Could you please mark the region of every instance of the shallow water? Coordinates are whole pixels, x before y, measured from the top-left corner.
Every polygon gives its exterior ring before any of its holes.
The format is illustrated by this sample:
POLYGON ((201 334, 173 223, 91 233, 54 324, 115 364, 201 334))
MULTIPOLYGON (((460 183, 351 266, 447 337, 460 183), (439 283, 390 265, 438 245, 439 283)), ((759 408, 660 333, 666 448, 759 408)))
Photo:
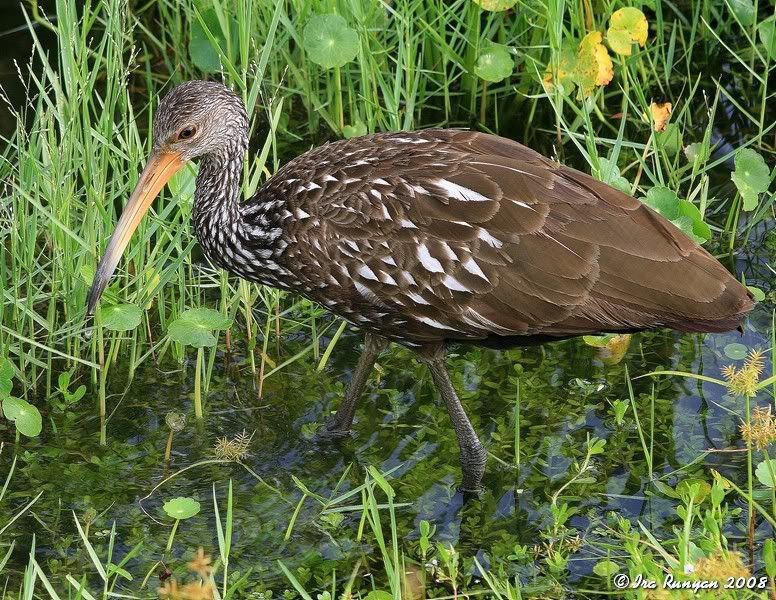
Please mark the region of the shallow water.
MULTIPOLYGON (((616 424, 609 402, 628 398, 625 369, 631 374, 642 426, 650 430, 650 395, 654 386, 654 476, 670 485, 713 468, 739 484, 745 483, 746 453, 728 451, 739 446, 736 414, 743 413, 742 401, 724 395, 720 386, 677 378, 636 378, 657 369, 685 370, 717 377, 729 360, 723 350, 732 341, 766 349, 771 310, 761 304, 747 322, 744 335, 682 335, 666 331, 637 334, 623 363, 606 368, 580 339, 503 352, 460 348, 448 362, 472 421, 490 452, 483 497, 465 504, 455 488, 459 473, 457 444, 446 414, 433 391, 429 376, 407 351, 394 347, 381 358, 379 382, 373 378, 358 412, 353 438, 335 444, 316 441, 311 431, 337 406, 343 389, 341 382, 355 363, 361 336, 351 331, 341 338, 324 373, 316 374, 312 357, 302 358, 266 381, 263 398, 258 398, 252 378, 240 355, 218 355, 206 403, 206 419, 202 425, 190 421, 174 438, 172 464, 164 465, 163 454, 168 432, 164 419, 168 410, 192 414, 193 364, 146 362, 127 387, 112 376, 109 400, 108 447, 100 447, 92 393, 66 415, 50 413, 51 426, 22 452, 12 488, 11 505, 18 507, 33 489, 47 492, 15 529, 20 542, 43 522, 50 535, 39 536, 38 559, 52 575, 89 570, 88 557, 80 550, 70 511, 82 517, 90 508, 101 514, 90 527, 97 544, 116 521, 119 557, 140 541, 144 551, 126 567, 133 574, 146 573, 163 555, 171 522, 160 509, 165 499, 191 495, 202 502, 202 512, 179 527, 168 568, 182 570, 193 548, 218 552, 212 494, 214 485, 223 518, 228 480, 234 481, 234 536, 230 572, 251 572, 250 580, 277 590, 289 587, 275 565, 278 558, 292 569, 303 566, 327 572, 335 560, 343 578, 359 558, 380 563, 376 548, 355 539, 362 511, 346 511, 340 524, 321 517, 321 507, 310 498, 303 504, 288 541, 283 539, 301 492, 291 477, 296 477, 312 491, 328 498, 348 468, 337 494, 361 484, 368 464, 388 473, 396 492, 398 529, 405 550, 412 548, 422 518, 436 526, 435 540, 452 542, 464 556, 477 556, 481 565, 530 581, 534 567, 507 559, 516 544, 534 546, 551 523, 549 497, 568 479, 572 462, 580 459, 587 435, 607 439, 606 452, 595 457, 591 483, 571 486, 562 497, 579 511, 569 520, 584 541, 570 559, 568 583, 583 583, 595 561, 605 556, 607 512, 645 523, 659 539, 680 523, 674 501, 660 496, 649 483, 647 463, 630 411, 622 425, 616 424), (180 473, 141 503, 154 486, 176 471, 211 456, 218 437, 233 437, 244 430, 254 434, 246 463, 263 481, 236 464, 207 464, 180 473), (517 378, 520 382, 520 466, 514 467, 514 424, 517 378)), ((746 524, 743 511, 727 535, 735 542, 745 538, 746 524)), ((305 346, 305 341, 282 341, 282 354, 288 357, 305 346)), ((761 524, 757 537, 772 534, 761 524)), ((7 471, 11 452, 1 457, 7 471)), ((321 586, 312 579, 307 589, 321 586)))
MULTIPOLYGON (((584 587, 595 562, 623 545, 612 537, 610 512, 645 526, 659 539, 669 539, 683 522, 676 513, 676 501, 660 495, 650 481, 648 464, 630 408, 622 425, 615 421, 611 402, 629 399, 625 368, 632 379, 639 418, 653 448, 653 477, 671 486, 691 476, 710 481, 709 467, 740 485, 746 481, 746 456, 737 429, 744 401, 725 395, 722 387, 676 377, 641 377, 657 369, 673 369, 719 377, 721 368, 734 362, 724 354, 729 343, 770 348, 771 306, 763 303, 748 317, 743 334, 685 335, 664 331, 638 334, 621 364, 604 367, 592 349, 577 339, 503 352, 457 347, 448 364, 468 413, 490 453, 482 498, 465 503, 455 486, 460 477, 457 443, 445 410, 437 398, 429 376, 408 351, 394 347, 382 357, 359 408, 353 438, 337 443, 321 443, 312 433, 337 406, 358 354, 361 335, 351 330, 342 336, 325 370, 318 374, 310 354, 267 379, 260 398, 239 342, 231 355, 218 354, 206 401, 206 418, 202 424, 193 422, 194 352, 182 366, 168 357, 159 365, 148 359, 128 382, 123 368, 112 368, 109 380, 107 447, 100 446, 95 386, 68 412, 46 412, 43 436, 24 442, 4 505, 0 505, 0 525, 6 522, 40 490, 45 494, 2 538, 26 550, 35 531, 38 561, 55 582, 64 587, 64 575, 87 573, 96 590, 97 576, 78 537, 71 510, 81 519, 97 511, 89 534, 101 557, 106 555, 107 533, 115 521, 118 558, 141 542, 143 550, 124 567, 135 576, 122 590, 152 592, 159 586, 159 560, 180 576, 192 551, 201 546, 216 556, 218 546, 212 497, 214 488, 223 520, 229 480, 234 484, 234 524, 230 572, 248 576, 250 582, 279 591, 291 587, 275 562, 281 559, 310 590, 322 590, 333 567, 342 581, 359 560, 365 561, 358 577, 374 571, 378 588, 384 581, 379 553, 369 532, 359 540, 360 497, 349 498, 343 521, 321 513, 321 506, 309 497, 292 517, 303 493, 294 478, 322 497, 339 495, 362 484, 368 465, 383 471, 396 491, 397 520, 402 552, 418 560, 417 541, 421 519, 436 527, 433 539, 453 543, 464 558, 464 571, 476 573, 471 557, 495 573, 531 584, 538 569, 532 562, 510 558, 518 545, 534 546, 549 541, 552 494, 567 482, 589 435, 608 440, 603 454, 595 456, 589 482, 568 487, 561 498, 577 511, 568 522, 582 537, 561 579, 576 587, 584 587), (245 466, 213 462, 180 471, 212 456, 218 438, 232 438, 244 431, 253 436, 245 466), (171 554, 164 553, 171 525, 161 508, 165 500, 188 495, 201 501, 202 513, 180 524, 171 554), (172 410, 190 416, 184 430, 174 436, 172 462, 165 465, 164 450, 169 431, 164 416, 172 410), (519 413, 519 462, 515 464, 515 412, 519 413), (152 573, 145 588, 140 581, 147 572, 152 573), (654 389, 654 420, 650 417, 654 389)), ((767 232, 761 227, 737 259, 748 283, 771 292, 767 232)), ((531 140, 505 125, 502 131, 550 154, 554 137, 539 130, 531 140)), ((746 510, 734 518, 725 534, 734 543, 746 547, 746 510)), ((310 344, 298 336, 281 339, 279 356, 289 358, 310 344)), ((728 123, 724 142, 738 147, 746 132, 728 123)), ((16 550, 7 569, 20 573, 26 565, 27 552, 16 550)), ((0 454, 4 474, 10 469, 14 452, 0 454)), ((755 533, 759 541, 774 535, 762 522, 755 533)), ((730 175, 722 165, 712 176, 728 181, 730 175)), ((767 389, 756 403, 769 403, 767 389)), ((288 157, 298 153, 288 147, 280 150, 288 157)), ((35 403, 46 410, 45 397, 35 403)))

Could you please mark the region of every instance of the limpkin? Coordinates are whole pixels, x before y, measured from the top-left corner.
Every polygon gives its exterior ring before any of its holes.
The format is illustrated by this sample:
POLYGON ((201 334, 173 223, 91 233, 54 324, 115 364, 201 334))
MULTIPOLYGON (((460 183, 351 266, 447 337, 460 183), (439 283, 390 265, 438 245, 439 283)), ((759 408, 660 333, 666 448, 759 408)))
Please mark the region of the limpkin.
POLYGON ((91 314, 138 222, 170 177, 189 161, 199 159, 193 214, 195 232, 208 260, 245 279, 301 294, 366 331, 364 348, 339 411, 325 425, 333 436, 351 431, 356 404, 379 354, 390 341, 410 347, 427 366, 449 413, 459 442, 463 490, 479 490, 487 455, 462 407, 445 365, 445 347, 454 342, 498 348, 556 340, 598 332, 630 332, 661 327, 688 332, 719 332, 735 329, 753 305, 751 295, 718 261, 664 218, 634 198, 583 173, 557 163, 512 140, 472 131, 442 129, 376 134, 330 143, 309 151, 280 168, 249 200, 240 203, 241 175, 250 126, 240 97, 218 82, 191 81, 176 87, 161 100, 153 126, 153 150, 100 261, 87 302, 91 314))

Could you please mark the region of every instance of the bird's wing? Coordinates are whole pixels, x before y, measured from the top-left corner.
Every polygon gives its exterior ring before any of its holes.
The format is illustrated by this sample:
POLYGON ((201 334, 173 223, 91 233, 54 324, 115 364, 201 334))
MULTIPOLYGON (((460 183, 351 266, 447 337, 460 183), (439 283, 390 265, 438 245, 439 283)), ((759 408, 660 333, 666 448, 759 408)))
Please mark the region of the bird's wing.
MULTIPOLYGON (((300 198, 298 209, 311 220, 299 225, 298 239, 326 262, 326 281, 337 289, 339 301, 333 302, 330 288, 320 294, 334 311, 346 305, 365 322, 387 316, 406 321, 407 337, 417 340, 523 335, 572 335, 592 331, 630 330, 662 325, 701 330, 716 322, 729 329, 736 326, 731 319, 752 305, 739 285, 720 264, 675 227, 635 199, 584 174, 551 161, 515 142, 474 132, 433 130, 427 132, 375 136, 357 145, 328 146, 327 165, 309 174, 310 193, 300 198)), ((321 270, 311 268, 309 278, 321 280, 321 270)))

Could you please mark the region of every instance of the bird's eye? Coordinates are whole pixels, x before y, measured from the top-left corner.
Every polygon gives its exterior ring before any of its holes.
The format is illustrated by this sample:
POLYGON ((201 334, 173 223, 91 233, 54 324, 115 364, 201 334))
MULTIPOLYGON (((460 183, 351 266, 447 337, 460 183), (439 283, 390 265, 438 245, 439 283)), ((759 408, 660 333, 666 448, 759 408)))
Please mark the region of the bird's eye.
POLYGON ((181 130, 178 135, 178 140, 183 140, 192 138, 196 133, 196 128, 193 126, 187 127, 181 130))

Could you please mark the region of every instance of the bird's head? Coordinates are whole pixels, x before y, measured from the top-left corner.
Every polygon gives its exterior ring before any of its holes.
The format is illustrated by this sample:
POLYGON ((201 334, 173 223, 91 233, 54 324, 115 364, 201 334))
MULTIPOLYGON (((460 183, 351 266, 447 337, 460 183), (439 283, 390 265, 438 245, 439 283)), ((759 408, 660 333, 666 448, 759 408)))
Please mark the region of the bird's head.
POLYGON ((247 114, 242 100, 233 92, 221 84, 207 81, 189 81, 174 88, 160 102, 153 125, 153 150, 124 209, 97 268, 94 280, 88 296, 87 313, 92 314, 98 300, 108 283, 134 231, 155 198, 170 178, 189 161, 208 155, 223 155, 235 149, 244 150, 248 129, 247 114))

